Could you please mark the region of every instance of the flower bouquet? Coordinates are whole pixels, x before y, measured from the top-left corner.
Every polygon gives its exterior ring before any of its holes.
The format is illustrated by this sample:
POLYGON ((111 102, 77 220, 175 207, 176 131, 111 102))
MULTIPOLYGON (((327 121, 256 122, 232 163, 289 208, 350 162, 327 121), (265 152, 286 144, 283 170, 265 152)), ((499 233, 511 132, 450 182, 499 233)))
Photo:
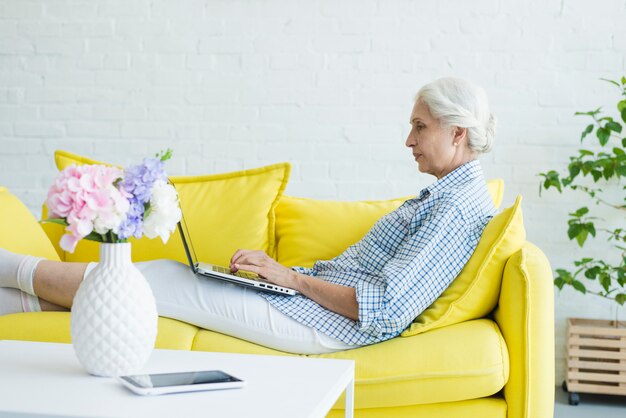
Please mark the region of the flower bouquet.
POLYGON ((59 244, 66 251, 73 252, 81 238, 100 242, 100 262, 86 274, 75 295, 71 311, 71 333, 74 350, 80 362, 89 373, 100 376, 116 376, 135 373, 146 363, 154 346, 157 332, 158 316, 154 297, 146 279, 131 261, 130 237, 140 238, 144 235, 150 238, 160 237, 165 244, 181 217, 178 195, 173 186, 168 184, 163 163, 172 156, 170 149, 145 160, 143 164, 132 166, 125 170, 101 165, 70 166, 63 170, 49 191, 47 201, 51 216, 47 221, 65 225, 65 232, 59 244))
POLYGON ((64 251, 73 252, 78 242, 83 239, 106 243, 125 243, 131 237, 140 238, 144 235, 150 238, 160 237, 165 244, 181 218, 178 196, 173 186, 168 183, 163 164, 172 156, 172 150, 168 149, 152 158, 146 158, 142 164, 132 166, 123 171, 119 168, 100 165, 72 165, 63 170, 49 190, 46 203, 51 215, 45 222, 57 223, 65 226, 65 232, 59 244, 64 251))

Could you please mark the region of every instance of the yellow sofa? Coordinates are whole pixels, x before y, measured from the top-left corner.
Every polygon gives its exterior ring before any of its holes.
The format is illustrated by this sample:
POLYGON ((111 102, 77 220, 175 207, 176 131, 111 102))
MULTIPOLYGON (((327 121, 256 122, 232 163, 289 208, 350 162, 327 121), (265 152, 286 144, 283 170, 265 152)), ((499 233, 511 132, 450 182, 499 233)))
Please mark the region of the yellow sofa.
MULTIPOLYGON (((356 360, 356 417, 482 417, 535 418, 552 417, 554 398, 553 289, 550 265, 541 250, 524 240, 519 201, 488 224, 483 237, 502 240, 505 228, 522 228, 515 249, 506 253, 492 243, 481 243, 467 266, 451 287, 400 336, 385 342, 352 350, 312 357, 356 360), (501 257, 500 264, 482 260, 501 257), (476 281, 479 276, 490 283, 476 281)), ((263 249, 286 265, 310 266, 315 260, 333 257, 358 240, 379 217, 399 206, 406 198, 385 201, 337 202, 283 196, 291 166, 283 163, 257 169, 219 175, 171 178, 181 197, 181 205, 192 230, 208 230, 221 237, 232 235, 228 242, 194 239, 194 245, 201 258, 222 264, 237 247, 263 249), (219 195, 234 196, 231 204, 206 204, 219 195)), ((74 254, 66 254, 57 246, 62 230, 55 224, 39 224, 26 208, 6 189, 0 188, 0 247, 14 251, 69 261, 97 260, 97 244, 82 241, 74 254)), ((290 355, 168 318, 160 318, 156 347, 161 348, 280 355, 290 355)), ((11 339, 70 343, 69 312, 47 312, 14 314, 0 317, 0 339, 11 339)), ((133 242, 133 256, 135 261, 165 257, 184 261, 179 237, 174 235, 167 244, 143 239, 133 242)), ((57 152, 55 156, 59 169, 73 163, 92 163, 96 161, 64 152, 57 152)), ((491 181, 489 185, 495 202, 499 204, 502 197, 502 181, 491 181)), ((341 399, 328 416, 343 416, 341 399)))

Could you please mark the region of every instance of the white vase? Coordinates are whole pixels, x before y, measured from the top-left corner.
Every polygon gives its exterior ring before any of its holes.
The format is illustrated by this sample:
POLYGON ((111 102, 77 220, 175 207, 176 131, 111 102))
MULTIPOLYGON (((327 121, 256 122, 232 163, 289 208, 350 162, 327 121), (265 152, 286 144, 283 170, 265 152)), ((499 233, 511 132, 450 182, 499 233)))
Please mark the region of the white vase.
POLYGON ((84 279, 76 293, 71 311, 71 331, 72 341, 76 355, 88 373, 99 376, 117 376, 135 373, 146 363, 154 347, 157 331, 158 316, 154 297, 148 283, 138 269, 131 262, 131 243, 104 244, 100 244, 100 262, 84 279))

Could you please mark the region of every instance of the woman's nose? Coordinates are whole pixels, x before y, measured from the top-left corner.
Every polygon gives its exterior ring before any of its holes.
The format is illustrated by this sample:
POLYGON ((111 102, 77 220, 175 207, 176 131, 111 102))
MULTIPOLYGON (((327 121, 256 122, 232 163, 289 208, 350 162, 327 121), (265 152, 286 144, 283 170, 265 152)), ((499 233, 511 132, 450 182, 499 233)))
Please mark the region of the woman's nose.
POLYGON ((405 146, 410 148, 411 147, 415 145, 414 138, 413 140, 412 136, 410 132, 407 136, 405 143, 405 146))

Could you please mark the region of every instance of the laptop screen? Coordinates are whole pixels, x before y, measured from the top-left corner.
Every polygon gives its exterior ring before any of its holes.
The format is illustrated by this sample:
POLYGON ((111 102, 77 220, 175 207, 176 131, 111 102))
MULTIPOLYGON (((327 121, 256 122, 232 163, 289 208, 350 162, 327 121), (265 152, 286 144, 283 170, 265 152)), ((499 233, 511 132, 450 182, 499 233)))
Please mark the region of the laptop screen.
POLYGON ((196 265, 197 263, 197 259, 190 236, 188 230, 187 225, 185 221, 184 214, 181 206, 181 219, 178 224, 178 228, 180 233, 183 244, 190 266, 195 273, 197 273, 197 269, 196 265))

